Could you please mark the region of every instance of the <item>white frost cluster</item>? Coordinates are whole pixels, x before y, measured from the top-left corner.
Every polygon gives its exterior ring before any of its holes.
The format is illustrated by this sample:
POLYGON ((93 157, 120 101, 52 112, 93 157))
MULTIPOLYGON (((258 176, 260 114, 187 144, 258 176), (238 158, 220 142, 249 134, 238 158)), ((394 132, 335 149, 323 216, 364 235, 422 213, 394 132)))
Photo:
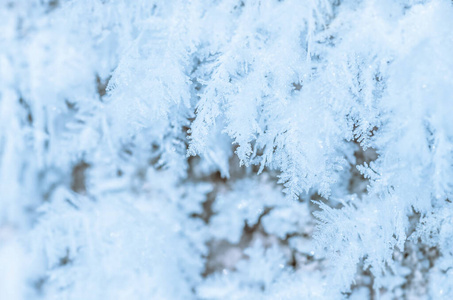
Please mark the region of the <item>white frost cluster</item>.
POLYGON ((447 0, 15 0, 0 0, 0 300, 47 299, 277 300, 312 299, 453 299, 453 1, 447 0))

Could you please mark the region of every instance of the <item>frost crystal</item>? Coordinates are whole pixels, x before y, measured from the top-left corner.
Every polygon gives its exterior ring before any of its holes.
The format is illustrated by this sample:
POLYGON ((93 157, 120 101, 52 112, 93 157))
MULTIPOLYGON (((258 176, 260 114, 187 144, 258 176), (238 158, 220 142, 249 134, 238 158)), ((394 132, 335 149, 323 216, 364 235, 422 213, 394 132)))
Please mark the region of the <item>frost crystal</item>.
POLYGON ((453 5, 451 0, 135 0, 34 0, 18 1, 0 0, 0 298, 7 300, 38 299, 356 299, 453 299, 453 54, 453 5))

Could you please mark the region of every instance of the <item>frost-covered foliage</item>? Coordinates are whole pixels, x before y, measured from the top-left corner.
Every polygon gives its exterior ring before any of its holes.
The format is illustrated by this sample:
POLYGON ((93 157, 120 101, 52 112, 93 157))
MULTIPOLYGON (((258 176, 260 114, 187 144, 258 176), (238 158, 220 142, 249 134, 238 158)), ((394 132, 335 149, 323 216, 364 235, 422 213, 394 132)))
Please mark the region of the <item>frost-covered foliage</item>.
POLYGON ((453 5, 451 0, 80 0, 0 0, 0 299, 229 299, 453 299, 453 5))

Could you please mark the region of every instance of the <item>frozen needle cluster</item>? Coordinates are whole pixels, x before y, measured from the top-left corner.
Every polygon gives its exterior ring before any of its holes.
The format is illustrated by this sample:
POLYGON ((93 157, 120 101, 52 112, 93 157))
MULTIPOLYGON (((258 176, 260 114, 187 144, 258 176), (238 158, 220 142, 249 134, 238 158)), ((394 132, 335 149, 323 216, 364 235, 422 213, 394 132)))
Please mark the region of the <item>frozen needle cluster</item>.
POLYGON ((0 300, 46 299, 269 300, 324 299, 453 299, 453 1, 447 0, 0 0, 0 300))

